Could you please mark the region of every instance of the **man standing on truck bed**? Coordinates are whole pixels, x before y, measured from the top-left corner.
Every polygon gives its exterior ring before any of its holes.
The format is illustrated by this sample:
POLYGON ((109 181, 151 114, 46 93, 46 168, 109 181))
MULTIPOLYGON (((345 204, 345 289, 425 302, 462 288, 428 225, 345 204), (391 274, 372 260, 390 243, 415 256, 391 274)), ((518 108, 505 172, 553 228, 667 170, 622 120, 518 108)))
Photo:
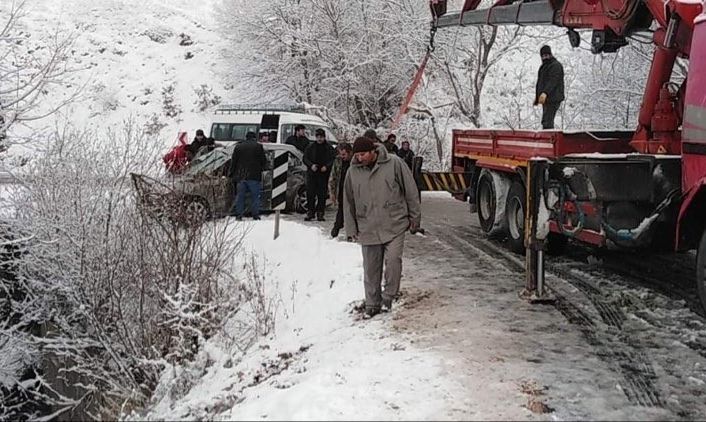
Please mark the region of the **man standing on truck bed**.
POLYGON ((385 310, 389 310, 399 291, 402 268, 402 256, 405 233, 408 229, 413 232, 419 228, 421 219, 420 202, 416 184, 409 168, 399 157, 389 154, 384 146, 375 144, 370 138, 360 137, 355 140, 353 147, 354 157, 344 183, 344 223, 346 234, 362 245, 364 272, 365 310, 363 318, 368 319, 385 310), (384 292, 381 287, 384 266, 385 281, 384 292))
POLYGON ((551 48, 547 45, 543 45, 540 50, 540 54, 542 59, 542 64, 539 69, 536 87, 536 95, 534 105, 542 105, 543 109, 542 118, 542 129, 554 129, 554 120, 561 103, 565 99, 564 86, 564 74, 563 67, 559 61, 552 55, 551 48))
POLYGON ((295 126, 295 133, 287 138, 285 143, 293 146, 303 153, 304 153, 306 149, 310 143, 309 139, 306 137, 305 132, 306 129, 304 125, 299 124, 295 126))
POLYGON ((316 129, 316 141, 308 146, 305 151, 303 159, 304 163, 307 167, 307 199, 308 207, 306 221, 312 221, 316 212, 317 221, 324 221, 324 215, 326 204, 326 198, 328 181, 335 157, 335 153, 333 148, 327 141, 324 129, 316 129))

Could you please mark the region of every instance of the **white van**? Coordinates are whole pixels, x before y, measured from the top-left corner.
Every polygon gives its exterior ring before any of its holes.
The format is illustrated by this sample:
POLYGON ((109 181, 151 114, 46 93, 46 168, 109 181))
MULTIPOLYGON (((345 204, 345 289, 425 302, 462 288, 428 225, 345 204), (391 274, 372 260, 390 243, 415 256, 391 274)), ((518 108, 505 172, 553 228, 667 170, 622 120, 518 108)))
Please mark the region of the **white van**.
POLYGON ((229 105, 220 107, 213 113, 210 131, 210 135, 216 142, 221 143, 244 140, 248 131, 257 134, 261 132, 276 132, 276 139, 270 139, 270 142, 285 143, 288 137, 294 134, 294 127, 300 124, 305 126, 307 139, 315 140, 314 131, 320 128, 326 132, 327 141, 333 144, 337 143, 336 138, 324 120, 317 116, 306 113, 304 109, 299 107, 260 107, 229 105))

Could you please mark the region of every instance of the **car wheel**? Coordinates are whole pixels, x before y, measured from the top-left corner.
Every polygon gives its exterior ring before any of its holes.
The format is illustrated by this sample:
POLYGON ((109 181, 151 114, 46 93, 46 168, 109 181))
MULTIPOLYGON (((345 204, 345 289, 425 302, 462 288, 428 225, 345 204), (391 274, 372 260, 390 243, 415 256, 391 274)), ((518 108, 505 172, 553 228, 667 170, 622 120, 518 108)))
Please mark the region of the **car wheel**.
POLYGON ((307 205, 308 207, 306 186, 302 185, 298 190, 293 200, 293 210, 298 213, 303 214, 308 211, 307 205))
POLYGON ((186 201, 188 201, 184 210, 184 216, 187 223, 192 224, 197 224, 205 222, 209 218, 210 214, 209 206, 205 200, 201 198, 191 198, 186 201))

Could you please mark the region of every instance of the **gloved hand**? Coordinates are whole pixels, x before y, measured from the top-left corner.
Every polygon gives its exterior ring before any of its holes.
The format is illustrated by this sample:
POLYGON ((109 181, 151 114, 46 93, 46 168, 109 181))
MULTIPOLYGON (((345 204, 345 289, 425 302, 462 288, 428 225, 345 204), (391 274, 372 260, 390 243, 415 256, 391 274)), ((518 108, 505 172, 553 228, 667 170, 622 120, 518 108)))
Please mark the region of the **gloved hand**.
POLYGON ((538 100, 538 103, 544 105, 547 99, 547 94, 545 93, 541 93, 538 100))

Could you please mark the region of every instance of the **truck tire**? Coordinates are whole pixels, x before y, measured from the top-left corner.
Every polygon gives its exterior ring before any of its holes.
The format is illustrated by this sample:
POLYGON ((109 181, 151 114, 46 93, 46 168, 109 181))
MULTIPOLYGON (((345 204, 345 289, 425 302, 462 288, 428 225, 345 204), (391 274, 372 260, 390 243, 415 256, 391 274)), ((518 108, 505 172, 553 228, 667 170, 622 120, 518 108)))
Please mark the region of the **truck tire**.
POLYGON ((476 210, 482 231, 487 234, 491 233, 495 225, 496 207, 497 198, 492 175, 488 172, 483 172, 478 180, 476 195, 476 210))
POLYGON ((508 246, 511 251, 520 254, 524 254, 525 250, 524 239, 524 233, 526 194, 524 186, 520 181, 514 181, 509 190, 505 207, 505 212, 507 220, 508 234, 508 246))
POLYGON ((703 310, 706 310, 706 231, 705 229, 700 241, 697 253, 697 261, 696 276, 698 291, 703 310))

